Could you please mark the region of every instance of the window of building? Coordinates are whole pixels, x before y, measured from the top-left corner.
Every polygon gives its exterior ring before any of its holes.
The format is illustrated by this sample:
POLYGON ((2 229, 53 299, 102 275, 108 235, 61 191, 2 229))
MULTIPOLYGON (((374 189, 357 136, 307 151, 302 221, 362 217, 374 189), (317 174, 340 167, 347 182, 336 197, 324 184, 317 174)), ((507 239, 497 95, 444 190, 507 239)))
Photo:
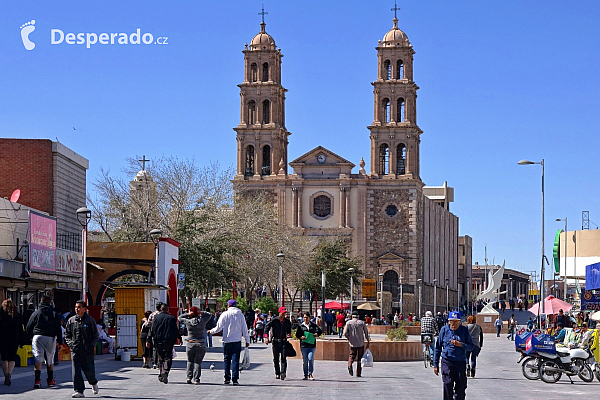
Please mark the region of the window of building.
POLYGON ((255 124, 256 122, 256 102, 253 100, 251 100, 248 104, 248 124, 255 124))
POLYGON ((391 64, 390 60, 385 60, 384 63, 384 79, 388 80, 391 79, 391 64))
POLYGON ((397 147, 397 164, 396 173, 402 175, 406 174, 406 146, 403 144, 399 144, 397 147))
POLYGON ((246 148, 245 174, 247 176, 252 176, 254 173, 254 146, 250 145, 246 148))
POLYGON ((403 98, 399 98, 397 101, 397 115, 396 120, 399 122, 403 122, 405 119, 405 101, 403 98))
POLYGON ((320 195, 313 199, 313 208, 314 214, 318 217, 323 218, 331 215, 331 200, 328 196, 320 195))
POLYGON ((396 72, 396 79, 403 79, 404 77, 404 68, 402 59, 397 61, 396 72))
POLYGON ((270 101, 268 100, 264 100, 262 104, 263 106, 263 114, 262 123, 265 124, 269 124, 270 122, 270 101))
POLYGON ((385 208, 385 212, 388 216, 392 217, 396 215, 398 211, 398 209, 394 204, 390 204, 385 208))
POLYGON ((391 112, 391 107, 390 102, 388 98, 384 98, 382 102, 383 118, 383 122, 385 123, 390 122, 391 112))
POLYGON ((390 174, 389 173, 389 148, 387 144, 381 144, 379 150, 379 174, 384 175, 390 174))
POLYGON ((270 175, 271 173, 271 151, 270 146, 266 145, 263 147, 262 162, 262 167, 261 169, 262 175, 270 175))
POLYGON ((267 82, 269 79, 269 64, 265 62, 262 66, 262 82, 267 82))
POLYGON ((250 68, 251 70, 251 82, 257 82, 258 80, 258 76, 257 78, 258 72, 258 68, 256 63, 252 63, 250 68))

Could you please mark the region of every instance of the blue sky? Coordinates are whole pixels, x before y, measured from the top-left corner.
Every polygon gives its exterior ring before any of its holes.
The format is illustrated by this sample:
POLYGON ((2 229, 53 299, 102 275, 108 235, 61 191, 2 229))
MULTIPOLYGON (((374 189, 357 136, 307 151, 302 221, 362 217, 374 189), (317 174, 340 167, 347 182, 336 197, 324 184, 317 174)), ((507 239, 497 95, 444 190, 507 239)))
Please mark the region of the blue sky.
MULTIPOLYGON (((489 263, 506 261, 508 267, 528 271, 539 269, 541 252, 541 167, 516 165, 520 159, 546 160, 546 255, 550 258, 555 230, 564 226, 554 219, 568 217, 570 229, 581 229, 581 211, 590 210, 591 228, 600 220, 597 149, 600 103, 599 2, 447 1, 399 1, 399 26, 407 34, 415 50, 414 79, 420 88, 417 101, 418 124, 423 131, 421 146, 421 177, 427 185, 440 185, 445 181, 456 190, 451 211, 460 217, 460 234, 473 236, 473 260, 483 264, 484 246, 487 242, 489 263)), ((47 138, 59 141, 90 160, 88 188, 99 174, 100 167, 119 173, 127 157, 144 154, 149 158, 174 155, 194 159, 201 165, 218 160, 224 168, 235 163, 235 128, 239 121, 239 84, 243 77, 243 47, 259 30, 261 1, 114 1, 5 0, 0 3, 0 137, 47 138), (139 29, 155 38, 168 36, 167 45, 74 45, 49 43, 51 28, 70 33, 134 32, 139 29), (29 36, 37 47, 27 52, 21 40, 20 25, 35 19, 35 29, 29 36)), ((372 81, 376 80, 376 43, 392 27, 393 1, 265 1, 267 29, 283 52, 282 81, 287 90, 286 125, 290 132, 289 161, 320 145, 357 164, 362 156, 369 166, 369 125, 373 119, 372 81)))

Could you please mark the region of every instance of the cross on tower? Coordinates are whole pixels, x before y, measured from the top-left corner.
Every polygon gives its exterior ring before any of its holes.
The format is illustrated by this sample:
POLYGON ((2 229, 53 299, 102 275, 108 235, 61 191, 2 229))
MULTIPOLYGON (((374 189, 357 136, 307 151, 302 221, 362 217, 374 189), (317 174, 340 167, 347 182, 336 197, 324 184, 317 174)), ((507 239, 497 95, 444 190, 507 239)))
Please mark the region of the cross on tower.
POLYGON ((401 9, 398 7, 397 6, 397 0, 395 0, 395 7, 390 10, 394 11, 394 14, 395 18, 397 18, 397 11, 401 9))
POLYGON ((264 23, 264 15, 268 15, 268 12, 265 12, 264 9, 264 4, 262 4, 262 9, 261 13, 257 13, 260 15, 261 15, 262 19, 262 23, 264 23))
POLYGON ((140 160, 137 160, 143 163, 142 164, 142 170, 145 170, 145 163, 151 160, 149 159, 145 159, 145 155, 142 156, 144 157, 140 160))

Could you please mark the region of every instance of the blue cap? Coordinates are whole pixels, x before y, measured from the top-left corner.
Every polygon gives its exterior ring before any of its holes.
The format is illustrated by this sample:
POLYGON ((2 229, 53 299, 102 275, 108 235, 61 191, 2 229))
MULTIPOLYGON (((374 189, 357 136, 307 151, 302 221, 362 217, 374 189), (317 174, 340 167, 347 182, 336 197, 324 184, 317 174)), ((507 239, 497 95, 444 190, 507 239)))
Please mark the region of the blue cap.
POLYGON ((460 313, 456 311, 451 311, 449 315, 448 320, 456 320, 460 321, 461 320, 460 315, 460 313))
POLYGON ((232 299, 230 299, 229 301, 228 299, 227 305, 230 306, 236 306, 237 304, 236 300, 232 299))

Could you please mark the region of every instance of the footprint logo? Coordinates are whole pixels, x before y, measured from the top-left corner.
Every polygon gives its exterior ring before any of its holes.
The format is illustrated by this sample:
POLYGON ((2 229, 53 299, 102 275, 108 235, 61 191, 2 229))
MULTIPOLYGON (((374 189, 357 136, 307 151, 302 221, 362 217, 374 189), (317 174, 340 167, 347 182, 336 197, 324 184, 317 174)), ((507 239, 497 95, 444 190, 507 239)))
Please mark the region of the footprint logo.
POLYGON ((27 50, 33 50, 35 47, 35 43, 34 43, 30 40, 29 39, 29 34, 35 30, 35 20, 31 20, 31 21, 24 24, 20 27, 21 29, 21 35, 24 46, 27 50))

